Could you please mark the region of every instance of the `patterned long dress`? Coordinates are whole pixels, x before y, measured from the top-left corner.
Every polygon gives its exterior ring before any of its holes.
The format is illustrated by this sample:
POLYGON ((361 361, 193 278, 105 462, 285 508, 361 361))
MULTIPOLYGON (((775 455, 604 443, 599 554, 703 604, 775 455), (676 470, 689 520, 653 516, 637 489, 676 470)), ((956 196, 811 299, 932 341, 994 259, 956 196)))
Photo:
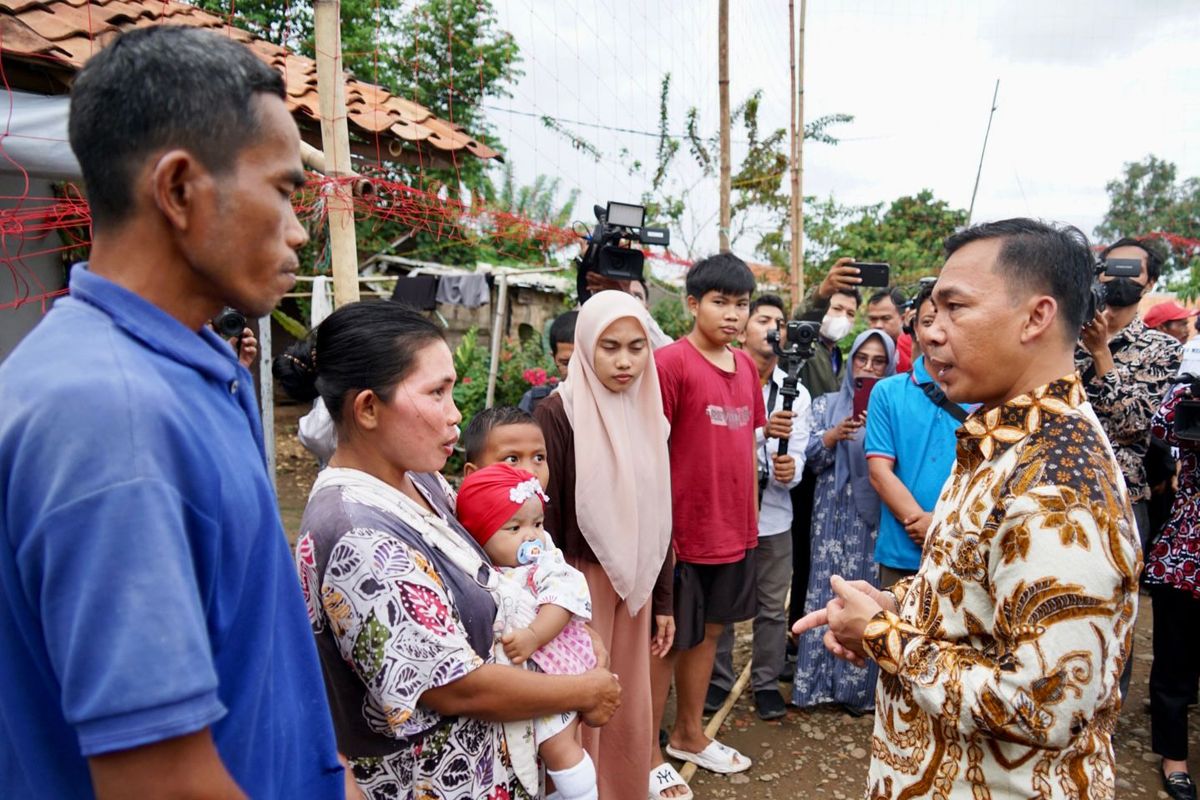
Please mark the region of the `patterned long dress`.
MULTIPOLYGON (((834 394, 817 397, 811 405, 810 432, 806 462, 817 474, 810 545, 811 565, 805 608, 810 610, 823 609, 833 596, 829 578, 836 573, 847 580, 864 579, 877 586, 876 567, 873 556, 878 529, 865 524, 857 513, 852 494, 852 483, 847 483, 839 493, 835 489, 834 451, 825 447, 821 439, 827 430, 842 420, 830 419, 830 401, 834 394)), ((873 710, 878 669, 872 661, 866 668, 859 668, 836 658, 826 650, 822 640, 825 628, 803 634, 798 641, 797 665, 793 687, 793 703, 801 708, 826 703, 837 703, 857 711, 873 710)))
MULTIPOLYGON (((488 604, 486 591, 476 587, 398 517, 338 486, 317 487, 309 499, 295 553, 300 580, 322 660, 340 747, 350 758, 357 784, 370 800, 530 800, 513 770, 502 725, 466 717, 444 718, 419 701, 424 691, 447 685, 491 661, 490 642, 495 606, 488 604)), ((413 475, 415 485, 449 525, 457 526, 434 477, 413 475)), ((326 469, 324 476, 355 471, 326 469)), ((380 483, 383 492, 397 491, 380 483)))

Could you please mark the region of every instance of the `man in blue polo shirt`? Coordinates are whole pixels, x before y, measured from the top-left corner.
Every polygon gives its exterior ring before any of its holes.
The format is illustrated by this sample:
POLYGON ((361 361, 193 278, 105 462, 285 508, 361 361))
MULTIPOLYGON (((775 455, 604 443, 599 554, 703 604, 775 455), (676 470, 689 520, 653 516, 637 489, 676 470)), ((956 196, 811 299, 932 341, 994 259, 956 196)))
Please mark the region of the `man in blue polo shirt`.
MULTIPOLYGON (((922 356, 914 361, 911 372, 896 375, 878 382, 870 396, 864 445, 871 482, 883 502, 884 512, 881 517, 875 552, 880 574, 880 585, 886 587, 917 571, 932 510, 955 461, 957 429, 961 421, 955 414, 965 417, 966 407, 956 406, 945 399, 928 373, 922 356)), ((933 284, 924 287, 915 301, 914 332, 916 345, 923 350, 922 334, 933 322, 935 309, 931 299, 933 284)))
POLYGON ((72 269, 69 292, 0 367, 0 698, 0 798, 342 798, 345 790, 314 644, 267 471, 251 375, 205 323, 226 304, 258 317, 267 314, 294 282, 297 249, 307 238, 289 203, 303 179, 297 128, 285 106, 283 79, 245 48, 222 35, 174 26, 133 31, 116 39, 87 63, 73 85, 69 133, 86 182, 95 233, 91 262, 72 269))

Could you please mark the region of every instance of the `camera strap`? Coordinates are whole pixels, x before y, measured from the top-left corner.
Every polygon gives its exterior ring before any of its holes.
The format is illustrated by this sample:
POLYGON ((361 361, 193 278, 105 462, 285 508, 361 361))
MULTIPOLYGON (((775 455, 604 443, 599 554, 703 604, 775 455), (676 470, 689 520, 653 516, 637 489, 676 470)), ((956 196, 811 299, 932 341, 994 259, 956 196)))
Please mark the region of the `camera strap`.
POLYGON ((933 381, 918 385, 930 401, 956 419, 960 424, 967 419, 968 413, 959 406, 948 399, 943 390, 933 381))

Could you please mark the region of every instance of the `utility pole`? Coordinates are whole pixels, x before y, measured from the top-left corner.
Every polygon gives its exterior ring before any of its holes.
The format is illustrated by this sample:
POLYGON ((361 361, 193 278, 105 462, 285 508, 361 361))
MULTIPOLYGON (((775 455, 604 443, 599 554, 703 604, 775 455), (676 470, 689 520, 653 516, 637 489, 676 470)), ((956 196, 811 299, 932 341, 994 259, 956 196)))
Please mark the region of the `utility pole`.
POLYGON ((314 0, 314 25, 319 104, 323 151, 327 176, 334 179, 325 196, 330 238, 335 303, 337 307, 359 300, 358 269, 351 180, 345 180, 353 175, 350 157, 340 27, 340 2, 336 0, 314 0))
POLYGON ((729 82, 728 41, 729 0, 719 0, 718 37, 719 92, 720 114, 720 163, 719 188, 720 202, 719 247, 720 252, 729 252, 731 248, 730 241, 731 215, 731 162, 729 82))
POLYGON ((994 114, 997 109, 996 103, 998 95, 999 78, 997 79, 987 125, 980 158, 968 212, 967 225, 970 226, 973 216, 973 210, 980 181, 981 173, 989 135, 994 114))
POLYGON ((789 39, 791 86, 791 191, 790 218, 791 242, 789 269, 791 303, 794 308, 799 306, 804 296, 803 254, 802 177, 802 161, 804 126, 803 102, 804 36, 806 9, 806 0, 801 0, 798 49, 798 59, 794 10, 794 0, 789 0, 789 39))

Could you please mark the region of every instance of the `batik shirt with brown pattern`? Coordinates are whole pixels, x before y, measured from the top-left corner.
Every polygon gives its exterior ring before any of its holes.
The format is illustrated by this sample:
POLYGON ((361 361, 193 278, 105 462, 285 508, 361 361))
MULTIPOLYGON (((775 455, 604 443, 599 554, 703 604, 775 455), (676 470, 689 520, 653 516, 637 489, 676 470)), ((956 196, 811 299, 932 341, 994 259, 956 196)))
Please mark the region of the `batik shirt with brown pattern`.
POLYGON ((1075 355, 1077 372, 1086 377, 1085 392, 1113 447, 1127 485, 1131 502, 1150 499, 1150 492, 1144 465, 1151 438, 1150 422, 1173 384, 1181 362, 1182 346, 1174 337, 1147 327, 1139 317, 1132 321, 1109 341, 1114 366, 1101 377, 1096 377, 1092 355, 1081 346, 1077 347, 1075 355))
POLYGON ((1076 375, 1071 375, 968 419, 958 433, 957 462, 936 507, 918 574, 896 586, 899 613, 881 612, 868 625, 862 642, 880 668, 868 797, 1111 799, 1115 782, 1111 736, 1120 707, 1119 678, 1128 655, 1136 609, 1140 557, 1131 509, 1120 470, 1076 375))

